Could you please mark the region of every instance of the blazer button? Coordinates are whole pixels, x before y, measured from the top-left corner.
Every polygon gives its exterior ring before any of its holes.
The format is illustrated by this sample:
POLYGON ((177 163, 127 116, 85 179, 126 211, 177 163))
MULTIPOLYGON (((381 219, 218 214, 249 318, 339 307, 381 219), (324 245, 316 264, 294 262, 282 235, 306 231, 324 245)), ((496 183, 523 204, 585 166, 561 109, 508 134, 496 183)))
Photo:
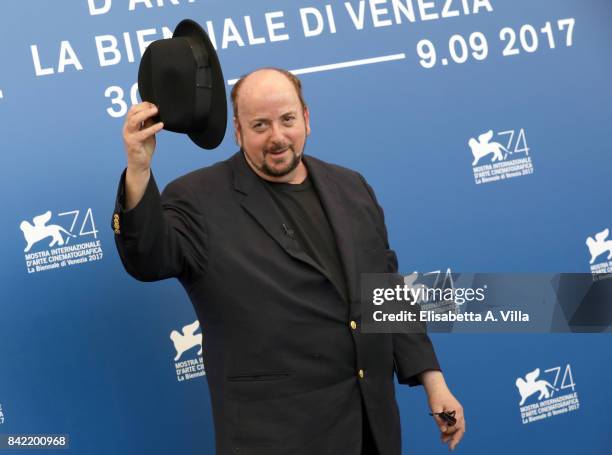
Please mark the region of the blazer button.
POLYGON ((357 323, 353 320, 350 321, 350 326, 352 330, 355 330, 357 327, 357 323))
POLYGON ((120 234, 120 225, 119 216, 116 212, 113 216, 113 229, 115 234, 120 234))
POLYGON ((361 369, 358 371, 358 375, 360 379, 363 379, 365 374, 363 369, 361 369))

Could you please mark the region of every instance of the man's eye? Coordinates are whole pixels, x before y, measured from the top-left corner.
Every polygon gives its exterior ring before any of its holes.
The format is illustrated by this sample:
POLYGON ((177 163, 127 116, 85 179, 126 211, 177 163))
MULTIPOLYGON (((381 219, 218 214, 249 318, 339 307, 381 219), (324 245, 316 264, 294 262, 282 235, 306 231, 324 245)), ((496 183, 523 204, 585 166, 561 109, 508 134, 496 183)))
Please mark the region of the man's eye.
POLYGON ((295 119, 295 117, 291 116, 289 117, 285 117, 284 121, 287 123, 290 123, 294 121, 295 119))

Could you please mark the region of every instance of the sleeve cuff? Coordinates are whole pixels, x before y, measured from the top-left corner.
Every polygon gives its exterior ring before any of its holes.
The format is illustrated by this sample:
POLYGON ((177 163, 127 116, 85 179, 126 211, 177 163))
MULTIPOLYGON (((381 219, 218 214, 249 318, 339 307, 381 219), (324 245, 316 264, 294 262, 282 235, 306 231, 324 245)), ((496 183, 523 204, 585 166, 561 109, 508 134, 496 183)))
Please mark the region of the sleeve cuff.
POLYGON ((428 370, 435 370, 442 371, 433 347, 429 338, 426 334, 394 334, 394 364, 397 377, 399 383, 411 386, 422 385, 418 375, 428 370))
POLYGON ((402 376, 398 371, 397 375, 399 383, 403 385, 407 385, 411 387, 423 385, 420 379, 420 375, 425 372, 433 370, 442 372, 442 370, 437 366, 432 365, 432 366, 423 369, 409 376, 402 376))
POLYGON ((125 180, 127 168, 125 169, 120 178, 113 215, 112 226, 115 235, 119 235, 125 238, 134 237, 138 236, 146 227, 156 211, 161 212, 161 199, 159 190, 152 172, 143 196, 136 206, 129 210, 125 210, 125 180))

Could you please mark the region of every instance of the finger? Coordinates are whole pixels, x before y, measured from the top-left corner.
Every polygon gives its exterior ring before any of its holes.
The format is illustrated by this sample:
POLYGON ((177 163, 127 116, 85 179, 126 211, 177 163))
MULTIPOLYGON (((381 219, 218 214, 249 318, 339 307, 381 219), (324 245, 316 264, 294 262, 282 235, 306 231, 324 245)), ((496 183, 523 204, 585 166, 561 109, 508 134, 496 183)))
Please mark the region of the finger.
POLYGON ((144 122, 151 118, 159 112, 156 106, 143 110, 137 112, 129 117, 126 121, 126 129, 130 132, 139 131, 142 127, 144 122))
POLYGON ((465 433, 466 425, 465 417, 462 411, 460 412, 458 412, 456 416, 457 421, 455 427, 456 427, 463 430, 465 433))
POLYGON ((457 429, 457 423, 453 425, 451 425, 439 416, 436 416, 436 423, 438 424, 439 428, 442 433, 453 433, 458 430, 457 429))
POLYGON ((142 129, 148 128, 156 123, 157 123, 153 117, 150 117, 144 121, 142 125, 142 129))
POLYGON ((461 428, 456 425, 452 426, 448 426, 444 432, 446 434, 450 435, 455 434, 458 430, 459 432, 461 428))
POLYGON ((450 440, 449 448, 452 446, 456 446, 460 441, 465 433, 465 428, 463 420, 462 422, 458 422, 458 424, 457 431, 452 434, 449 434, 450 440))
POLYGON ((155 104, 148 102, 145 101, 134 105, 129 109, 127 115, 129 116, 137 113, 143 110, 149 109, 156 106, 155 105, 155 104))
POLYGON ((144 111, 151 109, 156 106, 151 103, 139 103, 141 104, 134 105, 129 109, 125 118, 126 125, 135 115, 137 115, 144 111))
POLYGON ((450 450, 454 450, 457 445, 458 445, 462 438, 464 433, 465 432, 461 431, 454 434, 451 439, 450 442, 449 446, 450 450))
POLYGON ((163 129, 163 122, 158 122, 138 132, 133 135, 133 139, 138 142, 142 142, 144 141, 158 132, 163 129))
POLYGON ((454 434, 450 437, 451 441, 451 443, 458 444, 463 437, 464 433, 464 431, 458 431, 458 432, 454 434))
POLYGON ((447 431, 447 426, 443 419, 440 418, 436 416, 435 420, 438 427, 441 432, 444 433, 447 431))

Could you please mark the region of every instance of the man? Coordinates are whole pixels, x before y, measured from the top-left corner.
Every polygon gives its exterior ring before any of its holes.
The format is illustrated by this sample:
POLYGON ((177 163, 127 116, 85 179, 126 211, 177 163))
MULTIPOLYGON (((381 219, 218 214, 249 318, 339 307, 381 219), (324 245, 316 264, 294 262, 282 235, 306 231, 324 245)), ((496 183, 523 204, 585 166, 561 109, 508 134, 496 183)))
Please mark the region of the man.
POLYGON ((241 78, 232 91, 235 137, 241 151, 225 161, 183 176, 167 186, 161 198, 150 169, 156 135, 164 125, 151 121, 158 109, 148 102, 134 106, 127 115, 123 132, 128 164, 120 184, 114 222, 117 247, 126 270, 136 278, 147 282, 176 276, 188 292, 207 340, 204 354, 215 425, 217 454, 300 454, 397 455, 401 451, 399 415, 395 399, 393 377, 394 370, 400 383, 424 386, 432 412, 456 411, 457 424, 449 427, 436 415, 442 438, 453 450, 466 430, 462 408, 447 387, 426 334, 362 334, 360 324, 359 275, 365 272, 397 272, 397 259, 389 247, 382 211, 365 179, 355 172, 303 155, 310 129, 308 109, 303 100, 300 81, 282 69, 261 69, 241 78))

